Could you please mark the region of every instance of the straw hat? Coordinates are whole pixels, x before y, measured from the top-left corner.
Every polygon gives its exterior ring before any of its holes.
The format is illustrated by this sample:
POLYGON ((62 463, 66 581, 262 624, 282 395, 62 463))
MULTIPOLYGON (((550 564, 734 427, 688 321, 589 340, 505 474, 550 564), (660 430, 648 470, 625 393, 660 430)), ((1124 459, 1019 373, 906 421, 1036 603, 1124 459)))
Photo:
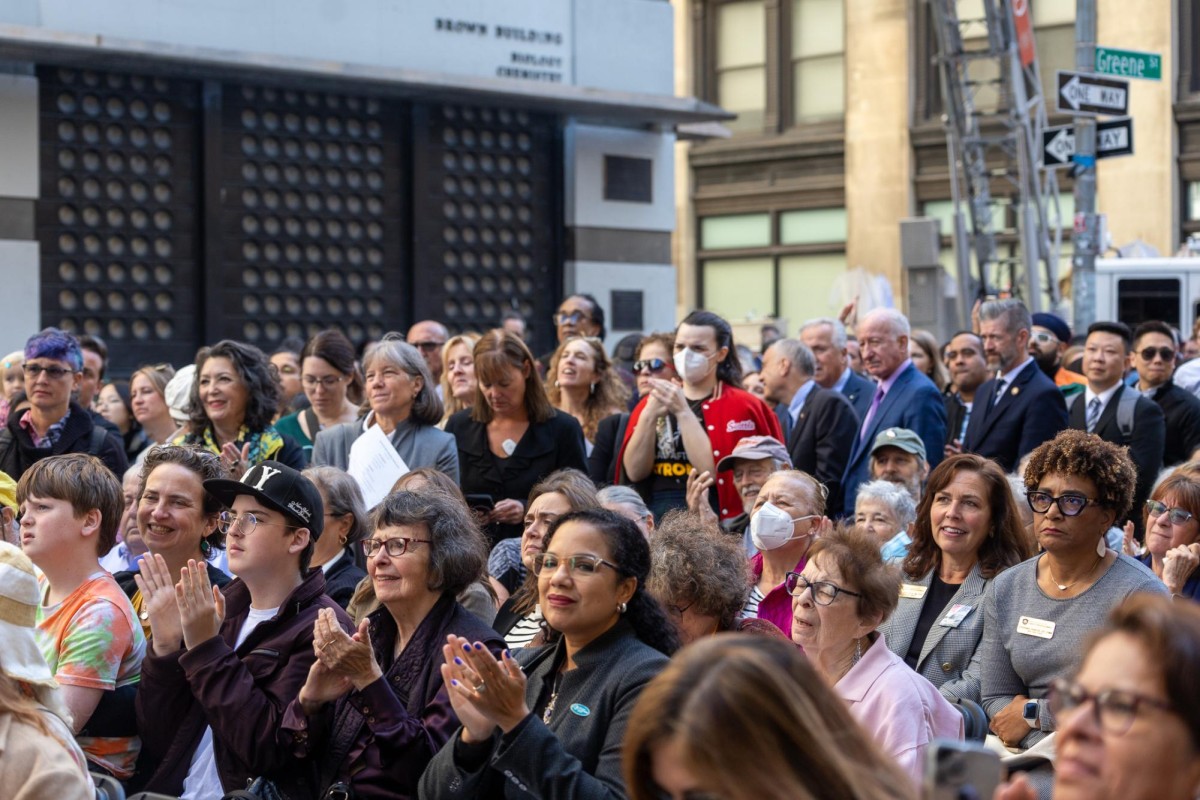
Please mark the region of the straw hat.
POLYGON ((0 673, 27 683, 56 688, 57 684, 35 639, 36 616, 40 600, 37 578, 32 562, 18 547, 0 541, 0 640, 5 643, 0 649, 0 673))

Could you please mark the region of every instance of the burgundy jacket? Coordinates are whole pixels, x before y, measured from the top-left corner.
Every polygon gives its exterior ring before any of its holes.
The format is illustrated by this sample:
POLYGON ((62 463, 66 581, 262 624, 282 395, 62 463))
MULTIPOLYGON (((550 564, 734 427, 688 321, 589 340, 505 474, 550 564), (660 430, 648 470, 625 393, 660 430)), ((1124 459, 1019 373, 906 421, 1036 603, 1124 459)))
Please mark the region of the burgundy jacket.
POLYGON ((320 608, 332 608, 347 632, 355 630, 351 618, 324 593, 325 581, 322 570, 313 568, 280 608, 276 617, 260 624, 236 651, 232 647, 250 609, 250 592, 241 580, 234 580, 223 589, 227 613, 218 635, 192 648, 161 657, 149 652, 142 664, 142 676, 136 704, 138 726, 143 742, 143 755, 158 762, 145 790, 179 796, 193 756, 207 726, 212 725, 214 753, 224 790, 245 789, 248 780, 260 776, 272 778, 286 794, 301 797, 312 794, 309 776, 298 770, 287 745, 279 739, 279 727, 285 710, 304 684, 314 659, 313 628, 320 608))

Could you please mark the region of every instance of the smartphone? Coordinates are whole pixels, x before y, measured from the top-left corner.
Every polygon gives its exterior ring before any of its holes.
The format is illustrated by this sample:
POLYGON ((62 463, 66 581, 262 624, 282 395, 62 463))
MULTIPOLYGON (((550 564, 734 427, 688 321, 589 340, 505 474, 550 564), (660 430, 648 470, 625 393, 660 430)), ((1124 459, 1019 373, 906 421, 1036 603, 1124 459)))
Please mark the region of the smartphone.
POLYGON ((467 494, 465 498, 469 507, 473 510, 487 512, 491 511, 495 504, 493 497, 489 494, 467 494))
POLYGON ((925 797, 931 800, 990 800, 1001 780, 1002 770, 999 756, 981 743, 950 740, 937 740, 928 748, 925 775, 925 797))

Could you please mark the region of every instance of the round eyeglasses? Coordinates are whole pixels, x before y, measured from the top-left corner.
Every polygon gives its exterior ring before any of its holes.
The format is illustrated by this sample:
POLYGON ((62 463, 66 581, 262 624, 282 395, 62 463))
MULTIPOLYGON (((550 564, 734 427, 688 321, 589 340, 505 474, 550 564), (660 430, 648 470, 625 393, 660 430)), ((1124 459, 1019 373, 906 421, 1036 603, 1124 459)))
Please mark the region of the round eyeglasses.
POLYGON ((793 572, 788 572, 785 581, 785 588, 789 595, 798 597, 811 588, 814 601, 819 605, 827 606, 834 602, 839 594, 844 594, 855 597, 862 597, 861 593, 851 591, 843 588, 834 583, 826 581, 810 581, 799 573, 793 572))
MULTIPOLYGON (((261 520, 254 514, 249 512, 239 515, 227 511, 221 513, 218 518, 218 529, 224 534, 230 534, 234 533, 247 536, 253 532, 259 523, 270 524, 269 520, 261 520)), ((278 523, 286 529, 297 529, 303 526, 290 525, 278 523)))

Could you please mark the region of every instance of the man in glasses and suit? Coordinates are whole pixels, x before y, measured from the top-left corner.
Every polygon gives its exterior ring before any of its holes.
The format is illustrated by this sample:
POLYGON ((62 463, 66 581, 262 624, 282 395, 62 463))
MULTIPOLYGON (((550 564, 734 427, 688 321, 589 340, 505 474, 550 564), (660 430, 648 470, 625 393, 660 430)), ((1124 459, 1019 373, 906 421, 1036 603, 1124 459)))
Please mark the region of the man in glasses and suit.
POLYGON ((1200 399, 1174 383, 1173 378, 1179 349, 1173 329, 1162 321, 1153 320, 1142 323, 1135 331, 1133 359, 1137 377, 1136 390, 1153 401, 1162 409, 1165 420, 1165 442, 1163 456, 1163 467, 1171 467, 1190 460, 1200 445, 1200 399))

